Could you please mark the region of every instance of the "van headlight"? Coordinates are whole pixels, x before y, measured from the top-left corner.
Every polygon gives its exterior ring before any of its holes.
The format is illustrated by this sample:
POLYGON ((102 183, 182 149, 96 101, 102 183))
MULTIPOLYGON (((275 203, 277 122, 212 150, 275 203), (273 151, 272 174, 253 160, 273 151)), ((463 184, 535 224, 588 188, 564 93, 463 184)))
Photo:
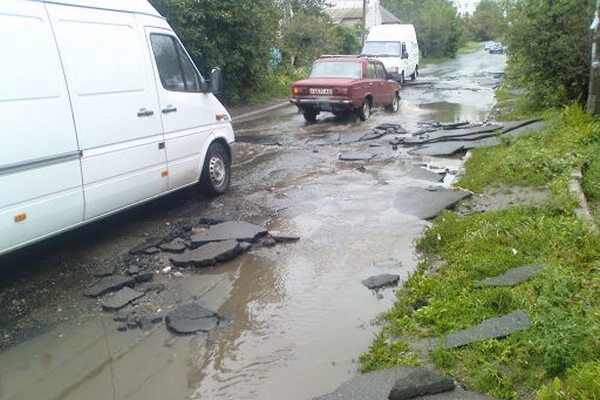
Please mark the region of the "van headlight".
POLYGON ((392 67, 387 69, 387 72, 391 74, 395 74, 399 73, 399 68, 397 67, 392 67))

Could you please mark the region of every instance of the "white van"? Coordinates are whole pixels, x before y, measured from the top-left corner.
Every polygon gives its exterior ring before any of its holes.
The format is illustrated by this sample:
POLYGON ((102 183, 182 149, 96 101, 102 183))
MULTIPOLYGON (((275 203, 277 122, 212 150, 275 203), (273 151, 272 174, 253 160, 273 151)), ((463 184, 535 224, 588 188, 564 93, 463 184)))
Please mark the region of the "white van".
POLYGON ((13 250, 198 182, 215 194, 223 193, 229 186, 234 137, 229 114, 213 94, 220 86, 220 69, 213 69, 209 80, 203 79, 179 40, 164 18, 145 0, 0 0, 0 137, 4 144, 0 148, 0 255, 13 250))
POLYGON ((414 26, 407 24, 385 24, 381 25, 373 26, 369 32, 362 51, 362 55, 373 57, 382 62, 393 79, 403 84, 407 78, 415 80, 419 73, 419 48, 414 26))

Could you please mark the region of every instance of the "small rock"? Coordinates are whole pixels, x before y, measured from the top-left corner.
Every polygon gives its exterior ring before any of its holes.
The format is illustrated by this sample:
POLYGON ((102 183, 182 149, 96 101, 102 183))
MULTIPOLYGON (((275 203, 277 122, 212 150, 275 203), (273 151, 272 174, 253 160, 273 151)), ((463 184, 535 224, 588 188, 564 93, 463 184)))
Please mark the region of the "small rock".
POLYGON ((186 250, 187 246, 186 242, 181 238, 176 238, 171 241, 167 243, 160 245, 160 249, 167 252, 176 253, 181 253, 186 250))
POLYGON ((155 313, 149 313, 144 315, 139 319, 140 325, 142 329, 146 329, 150 327, 155 324, 159 323, 163 320, 163 316, 159 313, 157 312, 153 312, 155 313))
POLYGON ((123 332, 127 331, 127 324, 121 323, 123 324, 118 324, 117 326, 117 330, 123 332))
POLYGON ((390 400, 404 400, 429 395, 451 391, 455 388, 454 382, 450 379, 435 374, 425 369, 420 368, 408 374, 405 378, 398 379, 395 383, 388 398, 390 400))
POLYGON ((184 334, 194 333, 199 331, 208 332, 214 329, 218 326, 219 320, 218 315, 214 312, 207 309, 196 303, 191 303, 180 306, 166 315, 165 320, 168 328, 175 333, 184 334))
POLYGON ((90 297, 98 297, 110 292, 116 291, 126 286, 132 286, 136 281, 133 277, 129 277, 114 275, 110 275, 112 276, 105 277, 95 283, 84 290, 84 295, 90 297))
POLYGON ((172 268, 171 266, 166 266, 168 267, 165 267, 160 271, 164 274, 166 274, 170 272, 172 268))
POLYGON ((133 317, 128 319, 126 325, 128 329, 135 329, 139 327, 139 321, 133 317))
POLYGON ((135 276, 135 281, 138 283, 148 282, 153 280, 154 276, 155 275, 151 272, 144 272, 135 276))
POLYGON ((125 287, 112 294, 107 296, 102 300, 101 304, 104 309, 109 310, 116 310, 122 308, 131 302, 143 296, 143 293, 139 292, 128 287, 125 287))
POLYGON ((382 274, 370 277, 362 281, 362 282, 367 288, 372 289, 380 288, 385 286, 396 285, 400 279, 399 275, 389 274, 382 274))
POLYGON ((133 265, 129 267, 127 273, 130 275, 135 275, 139 273, 140 271, 140 267, 136 265, 133 265))

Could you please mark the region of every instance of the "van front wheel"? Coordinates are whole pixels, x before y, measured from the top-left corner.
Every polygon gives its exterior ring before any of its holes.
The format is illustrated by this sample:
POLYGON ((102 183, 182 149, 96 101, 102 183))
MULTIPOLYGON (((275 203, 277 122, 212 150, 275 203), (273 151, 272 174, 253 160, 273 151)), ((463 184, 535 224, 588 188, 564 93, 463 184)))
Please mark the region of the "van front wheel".
POLYGON ((231 161, 227 151, 223 145, 219 143, 212 143, 207 152, 200 181, 202 188, 208 193, 212 195, 219 195, 225 193, 229 187, 231 176, 231 161))

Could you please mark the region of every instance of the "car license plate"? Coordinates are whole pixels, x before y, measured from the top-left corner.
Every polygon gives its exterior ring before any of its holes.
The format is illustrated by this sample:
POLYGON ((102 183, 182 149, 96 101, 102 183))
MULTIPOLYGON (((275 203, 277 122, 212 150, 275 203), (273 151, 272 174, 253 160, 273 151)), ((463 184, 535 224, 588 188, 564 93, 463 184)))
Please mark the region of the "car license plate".
POLYGON ((331 95, 333 94, 333 90, 332 89, 324 88, 310 88, 309 91, 310 94, 317 95, 331 95))

